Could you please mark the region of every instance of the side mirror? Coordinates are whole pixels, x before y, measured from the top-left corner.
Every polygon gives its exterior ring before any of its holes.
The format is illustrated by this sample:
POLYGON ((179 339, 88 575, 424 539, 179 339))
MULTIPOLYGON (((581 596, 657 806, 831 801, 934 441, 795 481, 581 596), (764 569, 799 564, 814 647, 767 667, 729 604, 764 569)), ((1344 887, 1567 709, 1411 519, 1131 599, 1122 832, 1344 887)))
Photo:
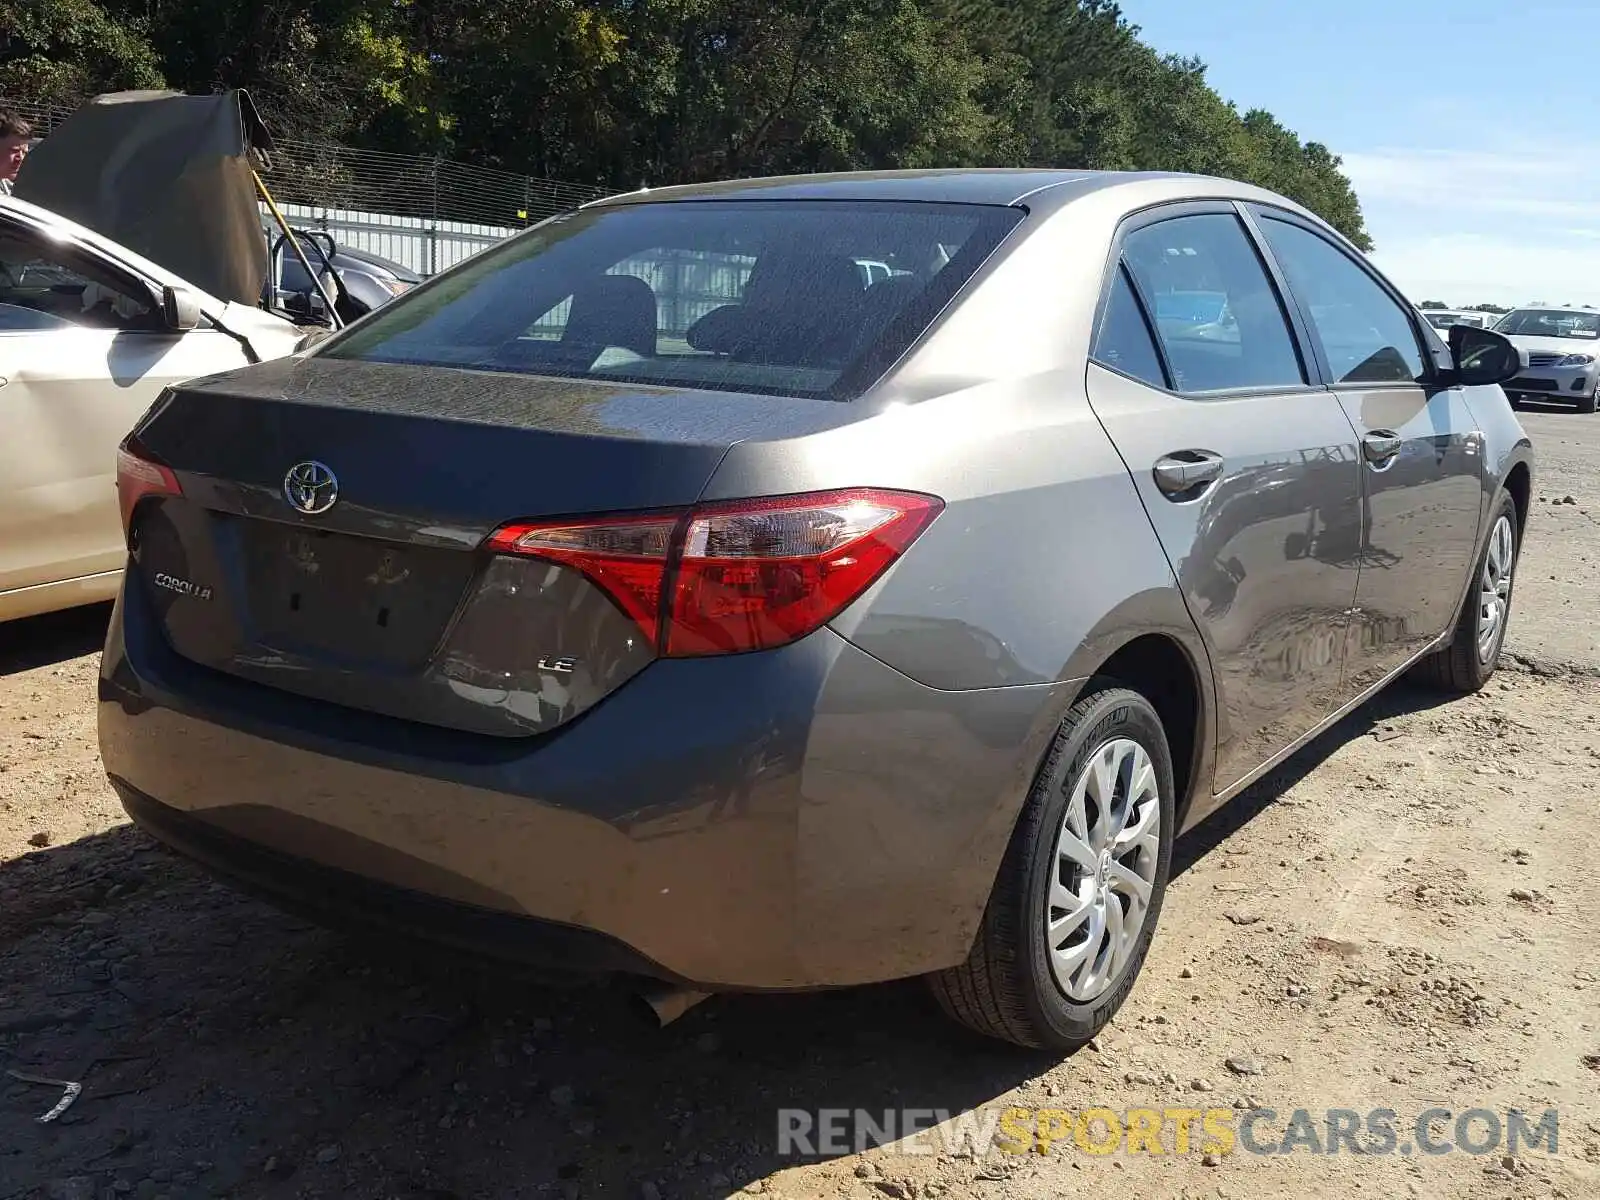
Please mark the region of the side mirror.
POLYGON ((1453 325, 1447 335, 1454 368, 1455 383, 1471 386, 1502 384, 1512 379, 1528 366, 1527 353, 1517 347, 1505 336, 1494 331, 1465 325, 1453 325))
POLYGON ((162 298, 162 313, 167 328, 174 331, 185 332, 197 328, 201 321, 201 312, 199 302, 195 296, 186 290, 169 285, 164 287, 162 298))

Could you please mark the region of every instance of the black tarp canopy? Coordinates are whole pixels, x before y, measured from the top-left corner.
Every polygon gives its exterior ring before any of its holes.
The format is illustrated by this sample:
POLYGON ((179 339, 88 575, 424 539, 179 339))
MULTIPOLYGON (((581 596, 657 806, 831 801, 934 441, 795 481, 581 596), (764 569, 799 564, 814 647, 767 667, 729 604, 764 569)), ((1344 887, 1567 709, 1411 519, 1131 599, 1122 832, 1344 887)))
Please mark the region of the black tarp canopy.
POLYGON ((14 186, 14 195, 65 216, 121 244, 219 298, 254 305, 260 302, 267 269, 267 252, 249 156, 250 148, 271 149, 271 141, 247 93, 238 90, 204 96, 146 91, 105 94, 89 101, 35 147, 26 159, 14 186))

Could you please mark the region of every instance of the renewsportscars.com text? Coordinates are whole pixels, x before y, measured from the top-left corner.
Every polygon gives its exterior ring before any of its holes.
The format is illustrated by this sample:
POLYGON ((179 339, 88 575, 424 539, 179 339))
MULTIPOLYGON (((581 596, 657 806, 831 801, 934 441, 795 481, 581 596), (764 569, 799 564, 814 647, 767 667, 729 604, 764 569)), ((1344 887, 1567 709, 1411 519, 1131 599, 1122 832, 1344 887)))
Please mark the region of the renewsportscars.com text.
POLYGON ((1232 1155, 1340 1154, 1421 1156, 1515 1154, 1528 1150, 1557 1153, 1560 1116, 1552 1109, 1534 1115, 1515 1110, 1428 1108, 1404 1119, 1393 1108, 1294 1110, 1282 1113, 1270 1108, 1198 1108, 1171 1106, 1125 1108, 989 1108, 952 1113, 947 1110, 782 1109, 778 1111, 777 1148, 780 1155, 800 1157, 837 1156, 890 1146, 907 1155, 1057 1153, 1175 1155, 1232 1155))

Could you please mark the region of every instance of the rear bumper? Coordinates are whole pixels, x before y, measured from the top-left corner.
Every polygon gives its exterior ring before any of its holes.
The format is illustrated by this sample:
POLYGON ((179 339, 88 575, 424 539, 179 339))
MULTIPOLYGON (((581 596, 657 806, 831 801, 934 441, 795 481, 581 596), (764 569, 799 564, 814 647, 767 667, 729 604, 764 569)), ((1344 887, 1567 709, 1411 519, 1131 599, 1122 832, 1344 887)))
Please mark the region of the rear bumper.
POLYGON ((591 931, 440 899, 271 850, 155 801, 127 782, 113 778, 112 783, 128 815, 149 834, 242 889, 339 930, 400 934, 523 965, 584 974, 632 974, 678 982, 669 971, 618 942, 591 931))
POLYGON ((153 800, 124 781, 111 778, 127 813, 144 831, 238 887, 330 927, 423 939, 486 957, 553 970, 587 974, 630 974, 678 982, 669 971, 612 939, 587 930, 452 902, 274 851, 153 800))
POLYGON ((119 600, 102 665, 99 712, 102 756, 131 816, 157 837, 222 874, 331 923, 375 924, 547 967, 643 973, 709 990, 806 988, 855 984, 919 974, 957 963, 966 955, 1025 791, 1074 683, 944 693, 913 682, 826 630, 780 651, 718 659, 657 662, 583 718, 538 739, 500 739, 438 730, 310 701, 211 672, 173 654, 133 588, 119 600))

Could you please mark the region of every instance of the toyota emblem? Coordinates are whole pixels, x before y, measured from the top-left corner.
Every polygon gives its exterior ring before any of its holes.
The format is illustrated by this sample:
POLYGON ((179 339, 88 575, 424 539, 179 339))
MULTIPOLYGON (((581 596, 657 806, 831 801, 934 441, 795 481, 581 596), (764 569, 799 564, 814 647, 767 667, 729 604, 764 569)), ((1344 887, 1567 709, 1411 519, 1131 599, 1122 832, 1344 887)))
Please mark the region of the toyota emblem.
POLYGON ((299 512, 308 515, 317 515, 327 512, 338 501, 339 489, 337 477, 329 467, 319 461, 306 461, 295 464, 286 474, 283 483, 283 493, 290 506, 299 512))

